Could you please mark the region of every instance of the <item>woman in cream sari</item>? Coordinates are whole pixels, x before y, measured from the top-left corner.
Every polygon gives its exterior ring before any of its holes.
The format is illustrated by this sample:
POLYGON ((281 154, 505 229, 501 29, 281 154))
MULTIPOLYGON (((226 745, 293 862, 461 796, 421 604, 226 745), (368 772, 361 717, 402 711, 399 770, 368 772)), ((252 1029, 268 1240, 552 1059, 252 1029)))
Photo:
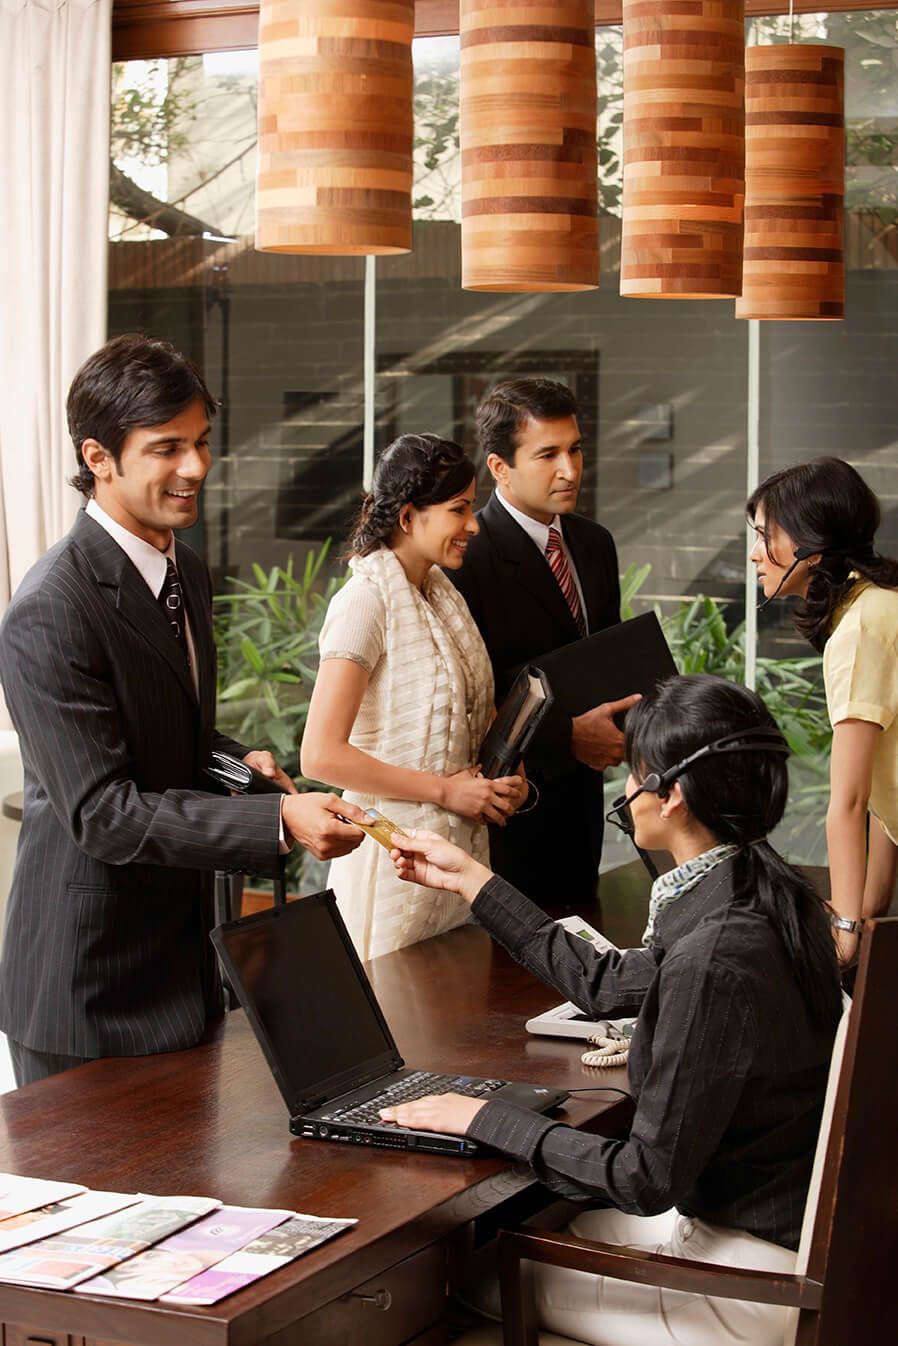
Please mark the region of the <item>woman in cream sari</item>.
MULTIPOLYGON (((493 678, 488 654, 463 598, 441 571, 461 567, 468 539, 480 529, 472 512, 476 469, 459 446, 433 435, 401 435, 382 454, 351 538, 351 579, 331 602, 320 636, 320 665, 302 744, 302 773, 345 790, 346 797, 363 808, 379 810, 405 830, 428 828, 485 860, 487 855, 486 822, 502 823, 522 801, 527 787, 517 775, 489 781, 477 773, 478 751, 493 714, 493 678)), ((332 864, 328 880, 361 958, 371 958, 450 929, 467 919, 465 904, 453 894, 413 889, 397 879, 387 851, 371 841, 332 864)))

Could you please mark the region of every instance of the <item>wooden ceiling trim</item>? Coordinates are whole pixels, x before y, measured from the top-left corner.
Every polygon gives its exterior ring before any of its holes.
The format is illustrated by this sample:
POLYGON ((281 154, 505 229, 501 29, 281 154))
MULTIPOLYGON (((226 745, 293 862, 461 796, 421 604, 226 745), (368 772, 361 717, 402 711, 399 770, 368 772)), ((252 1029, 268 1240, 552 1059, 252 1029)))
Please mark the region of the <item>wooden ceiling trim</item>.
MULTIPOLYGON (((245 49, 257 45, 258 4, 248 0, 114 0, 112 41, 113 59, 117 61, 199 54, 205 51, 245 49)), ((416 0, 416 37, 458 33, 458 0, 416 0)), ((794 12, 849 11, 898 8, 898 0, 842 0, 827 5, 820 0, 795 0, 794 12)), ((596 0, 596 19, 598 24, 619 24, 621 20, 621 0, 596 0)), ((750 16, 788 12, 788 4, 780 0, 747 0, 746 10, 750 16)))

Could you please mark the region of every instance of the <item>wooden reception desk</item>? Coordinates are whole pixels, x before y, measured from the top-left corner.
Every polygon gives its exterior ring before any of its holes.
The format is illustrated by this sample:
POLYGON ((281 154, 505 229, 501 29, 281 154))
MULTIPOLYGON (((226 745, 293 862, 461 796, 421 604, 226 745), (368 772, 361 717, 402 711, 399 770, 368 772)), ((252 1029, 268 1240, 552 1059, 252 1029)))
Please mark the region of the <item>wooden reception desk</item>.
MULTIPOLYGON (((109 1190, 213 1196, 229 1204, 288 1208, 317 1215, 357 1217, 355 1228, 254 1285, 206 1309, 188 1309, 0 1285, 0 1321, 4 1346, 290 1346, 437 1346, 445 1341, 446 1288, 456 1252, 476 1224, 515 1220, 537 1185, 527 1169, 492 1156, 465 1160, 295 1140, 288 1131, 286 1110, 241 1010, 233 1012, 193 1050, 156 1057, 103 1060, 0 1097, 0 1170, 77 1182, 109 1190)), ((626 1085, 625 1071, 587 1071, 579 1061, 582 1044, 526 1035, 524 1019, 558 1002, 559 997, 521 969, 481 930, 469 926, 371 962, 368 973, 404 1057, 415 1066, 565 1086, 626 1085)), ((564 1119, 612 1134, 626 1123, 629 1105, 601 1094, 571 1099, 564 1119)))

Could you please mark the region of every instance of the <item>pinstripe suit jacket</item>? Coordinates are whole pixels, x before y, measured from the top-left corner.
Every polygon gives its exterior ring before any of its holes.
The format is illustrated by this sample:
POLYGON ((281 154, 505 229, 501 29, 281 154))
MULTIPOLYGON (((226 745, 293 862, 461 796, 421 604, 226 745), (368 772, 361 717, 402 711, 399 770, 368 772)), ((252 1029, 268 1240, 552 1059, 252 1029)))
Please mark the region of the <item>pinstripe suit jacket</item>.
POLYGON ((211 621, 211 586, 205 565, 187 545, 176 543, 176 555, 198 664, 199 698, 180 648, 160 608, 133 563, 99 524, 82 512, 68 537, 45 554, 22 581, 0 628, 0 679, 21 744, 25 779, 24 816, 8 906, 0 978, 0 1029, 31 1049, 83 1056, 135 1055, 191 1047, 221 1005, 221 991, 210 941, 212 869, 244 867, 271 874, 277 867, 279 802, 275 794, 232 798, 210 794, 201 772, 213 746, 245 754, 245 750, 214 732, 215 658, 211 621))

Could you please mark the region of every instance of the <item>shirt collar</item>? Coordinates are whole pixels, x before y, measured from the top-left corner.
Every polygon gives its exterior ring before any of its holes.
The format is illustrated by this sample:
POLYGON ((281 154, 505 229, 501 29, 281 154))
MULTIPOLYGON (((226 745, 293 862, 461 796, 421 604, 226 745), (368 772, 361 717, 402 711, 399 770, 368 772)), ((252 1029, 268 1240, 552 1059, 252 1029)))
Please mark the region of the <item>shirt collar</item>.
POLYGON ((550 525, 546 525, 524 513, 511 504, 497 487, 495 494, 498 500, 505 509, 535 543, 541 553, 545 554, 548 541, 549 528, 554 527, 558 532, 562 533, 560 516, 556 514, 550 525))
POLYGON ((864 577, 856 570, 850 570, 846 578, 853 582, 846 595, 837 606, 834 613, 829 634, 832 635, 853 604, 863 591, 871 586, 871 582, 864 577))
POLYGON ((172 532, 167 549, 161 551, 125 528, 106 513, 92 497, 87 504, 85 512, 113 538, 126 554, 135 566, 155 597, 158 598, 165 580, 168 558, 176 564, 174 537, 172 532))
MULTIPOLYGON (((657 942, 657 926, 659 917, 682 897, 699 886, 708 874, 723 862, 730 859, 740 849, 735 844, 719 845, 684 862, 672 870, 662 875, 653 883, 650 898, 648 922, 641 941, 648 947, 657 942)), ((692 902, 684 905, 691 908, 692 902)), ((680 913, 688 916, 694 913, 680 913)), ((698 915, 705 914, 703 909, 698 915)))

